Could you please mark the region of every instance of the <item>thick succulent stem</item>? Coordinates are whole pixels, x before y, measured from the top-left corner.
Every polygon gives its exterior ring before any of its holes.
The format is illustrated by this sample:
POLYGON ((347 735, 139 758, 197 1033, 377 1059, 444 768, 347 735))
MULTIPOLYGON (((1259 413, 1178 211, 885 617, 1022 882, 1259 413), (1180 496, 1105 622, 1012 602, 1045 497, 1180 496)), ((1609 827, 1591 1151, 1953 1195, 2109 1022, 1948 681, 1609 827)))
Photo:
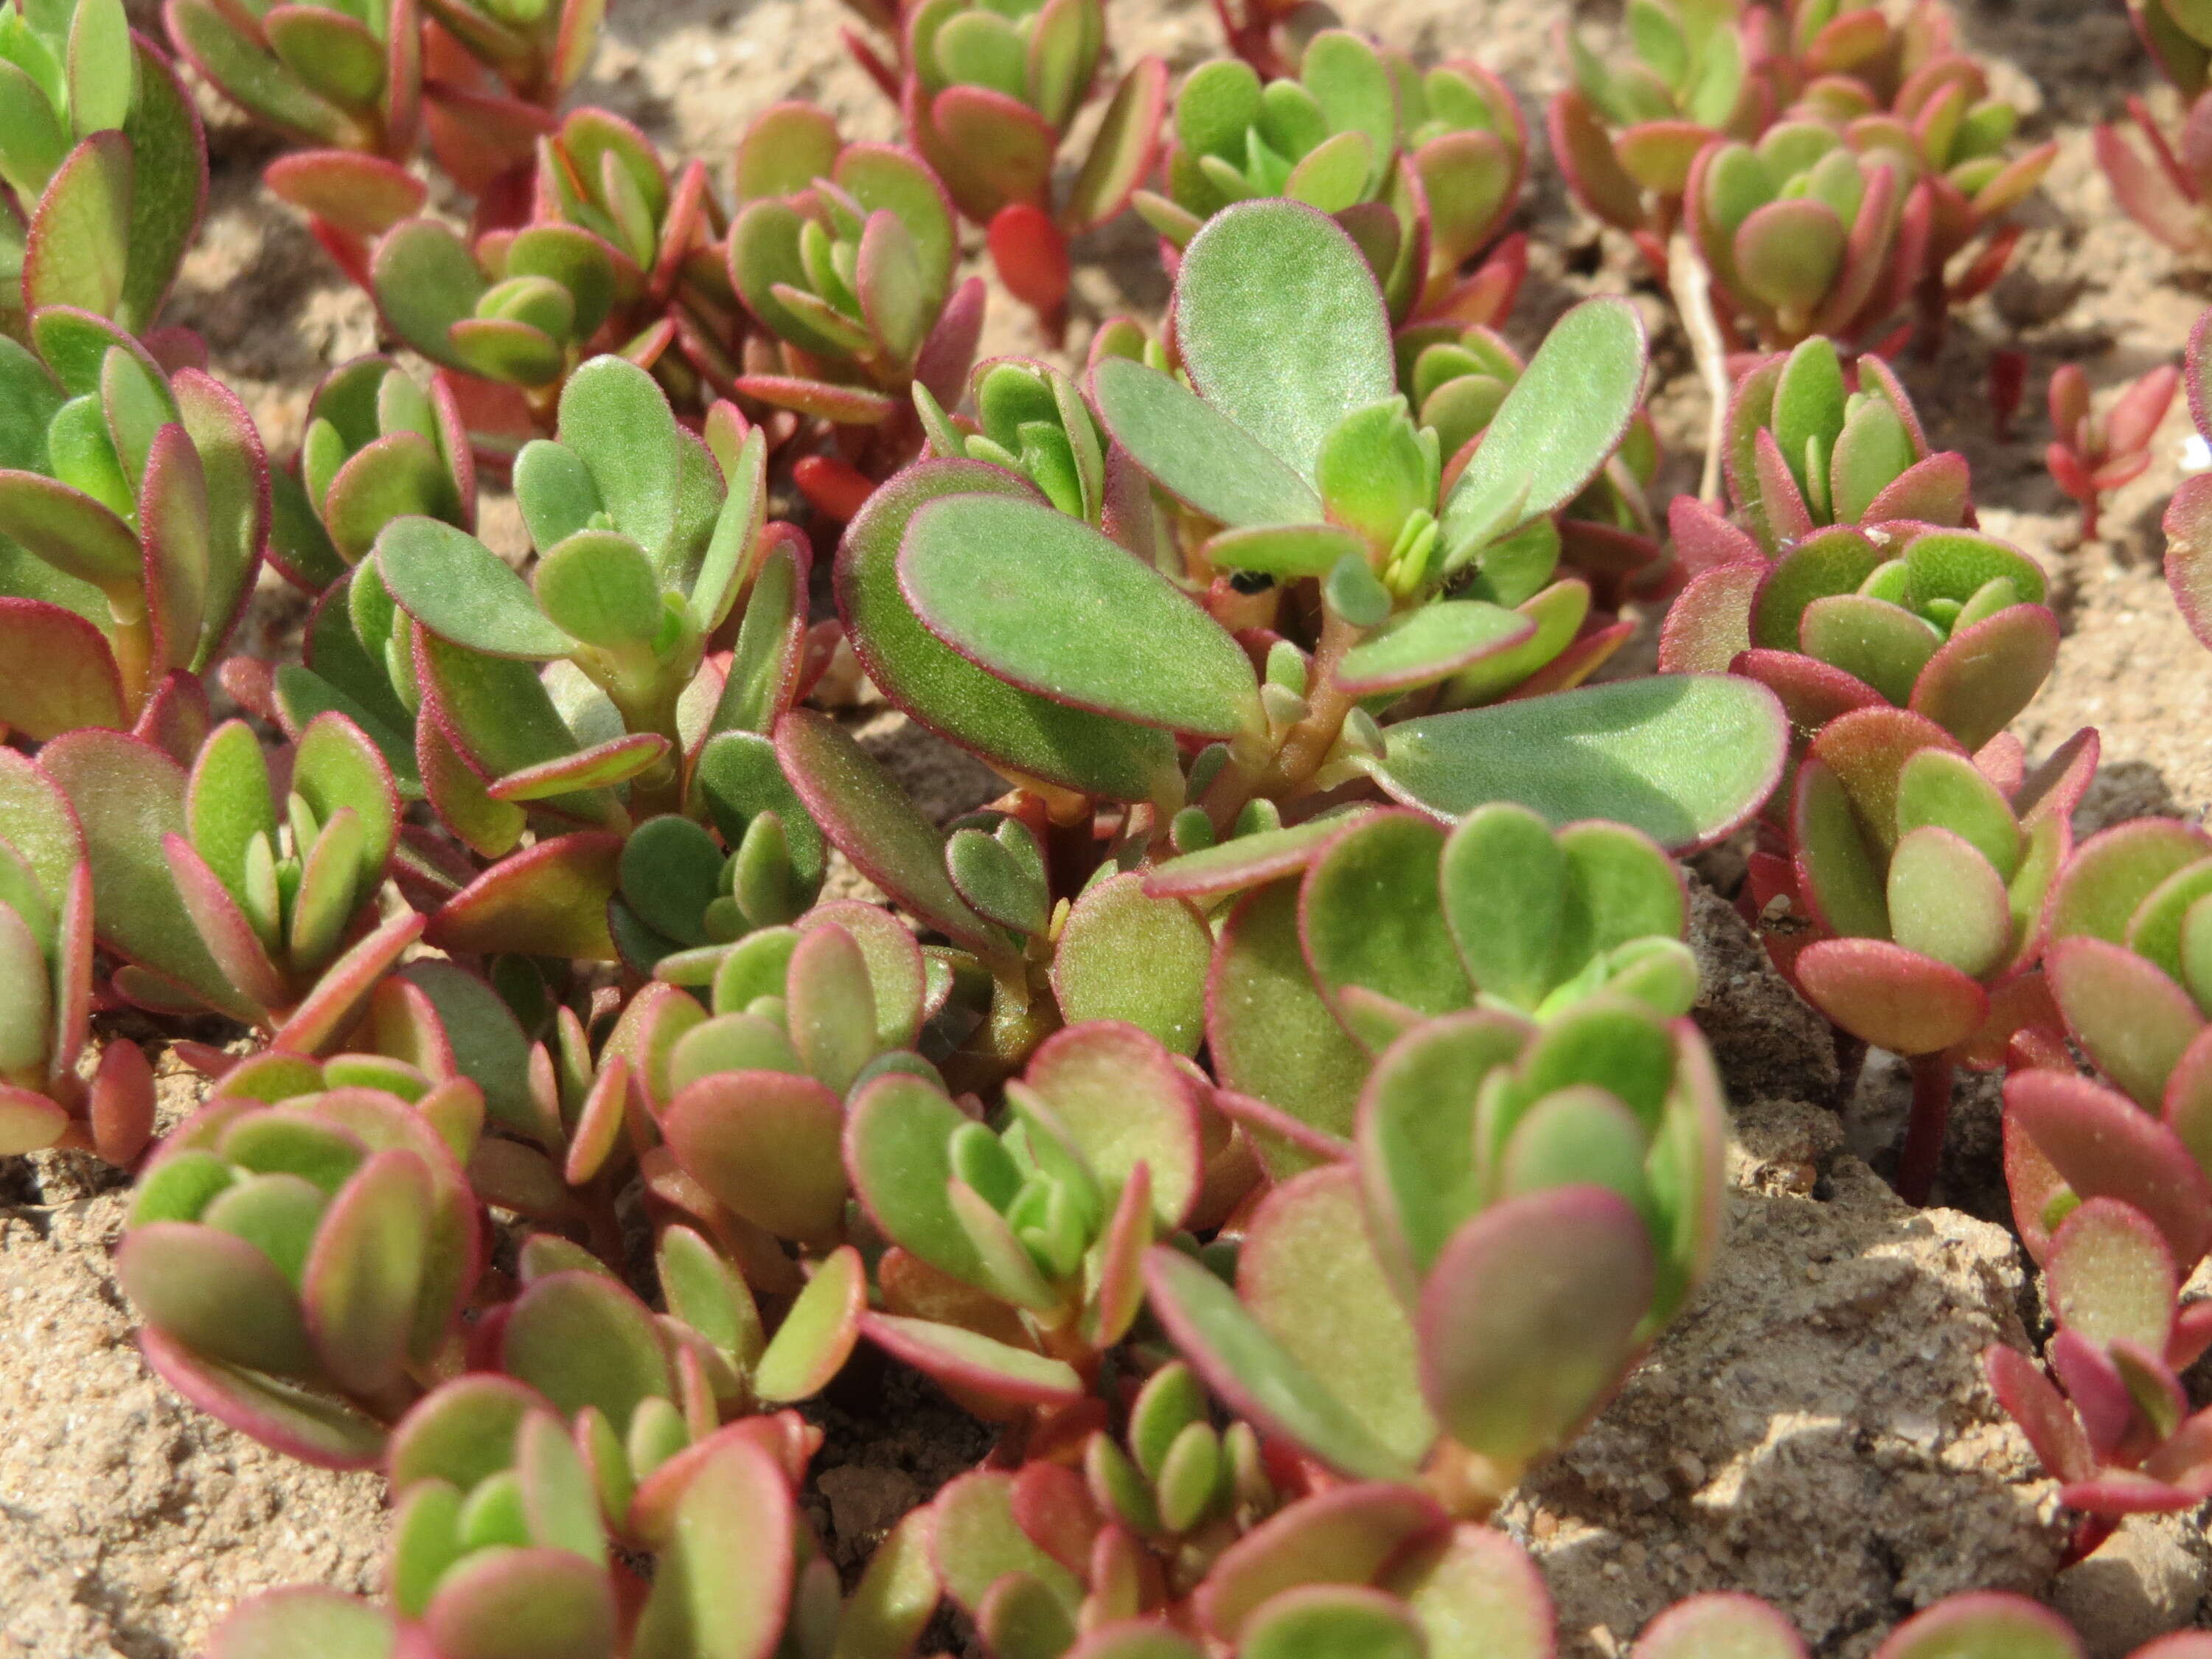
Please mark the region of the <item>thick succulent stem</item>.
POLYGON ((1455 1519, 1480 1523, 1487 1521, 1517 1483, 1525 1469, 1509 1468, 1445 1437, 1438 1441, 1423 1472, 1423 1483, 1439 1504, 1455 1519))
POLYGON ((1954 1066, 1948 1052, 1916 1056, 1911 1060, 1912 1094, 1910 1116, 1896 1183, 1898 1192, 1909 1203, 1917 1206, 1927 1203, 1941 1158, 1952 1100, 1954 1066))
POLYGON ((1255 792, 1282 799, 1294 794, 1314 776, 1328 755, 1357 700, 1338 680, 1337 670, 1345 655, 1366 631, 1331 611, 1328 613, 1312 663, 1307 714, 1288 730, 1276 750, 1273 760, 1255 792))
POLYGON ((142 601, 136 604, 131 615, 125 615, 111 597, 112 630, 109 638, 126 708, 136 710, 147 695, 151 682, 153 643, 149 617, 142 601))
POLYGON ((2085 1515, 2080 1517, 2067 1551, 2066 1564, 2069 1565, 2083 1560, 2103 1545, 2118 1528, 2118 1522, 2113 1517, 2097 1515, 2085 1515))

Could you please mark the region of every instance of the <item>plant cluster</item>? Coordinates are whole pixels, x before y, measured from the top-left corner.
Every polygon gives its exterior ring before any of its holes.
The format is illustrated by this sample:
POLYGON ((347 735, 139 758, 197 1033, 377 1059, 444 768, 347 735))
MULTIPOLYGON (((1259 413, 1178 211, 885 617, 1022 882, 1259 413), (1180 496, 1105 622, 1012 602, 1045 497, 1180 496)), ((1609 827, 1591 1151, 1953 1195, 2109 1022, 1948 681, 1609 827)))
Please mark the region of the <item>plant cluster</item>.
MULTIPOLYGON (((149 1365, 201 1409, 309 1463, 386 1472, 395 1511, 383 1603, 291 1589, 234 1613, 210 1653, 367 1659, 902 1659, 948 1608, 994 1659, 1551 1656, 1553 1613, 1533 1563, 1487 1522, 1515 1486, 1571 1441, 1699 1291, 1722 1243, 1728 1103, 1701 1035, 1682 856, 1741 836, 1744 908, 1778 968, 1848 1040, 1909 1060, 1916 1101, 1897 1179, 1917 1200, 1937 1178, 1955 1068, 2002 1069, 2014 1219, 2051 1288, 2049 1366, 1996 1349, 1989 1373, 2094 1542, 2114 1517, 2212 1494, 2212 1438, 2179 1380, 2212 1335, 2180 1288, 2212 1247, 2212 836, 2158 819, 2073 841, 2096 734, 2033 761, 2008 732, 2056 660, 2044 567, 1978 527, 1966 459, 1934 449, 1880 343, 1907 313, 1924 339, 2001 271, 2044 167, 1939 12, 1633 0, 1617 62, 1577 41, 1548 127, 1574 192, 1660 266, 1702 260, 1735 360, 1714 495, 1661 502, 1644 316, 1626 299, 1588 299, 1528 340, 1510 322, 1527 247, 1509 228, 1532 156, 1511 89, 1469 61, 1422 67, 1313 4, 1221 7, 1231 54, 1188 73, 1110 59, 1098 0, 861 5, 851 46, 901 112, 902 143, 850 143, 811 105, 763 110, 719 182, 605 110, 567 106, 602 20, 595 0, 168 1, 169 37, 204 81, 292 143, 265 178, 379 307, 389 351, 337 366, 308 399, 297 453, 273 459, 196 337, 159 317, 205 195, 201 134, 173 70, 112 0, 21 0, 0 33, 0 1152, 86 1149, 137 1174, 117 1267, 149 1365), (890 1364, 915 1372, 997 1432, 992 1456, 900 1521, 848 1586, 806 1518, 823 1391, 890 1364), (1083 362, 979 353, 988 259, 1057 347, 1085 240, 1128 208, 1158 233, 1174 293, 1164 319, 1099 321, 1083 362), (991 767, 1005 793, 942 825, 837 713, 862 675, 897 710, 991 767), (297 653, 233 648, 263 565, 311 597, 297 653), (154 1075, 126 1021, 153 1019, 207 1090, 156 1146, 154 1075), (512 490, 525 545, 480 538, 479 478, 512 490), (1639 607, 1664 607, 1657 673, 1621 672, 1639 607), (432 208, 426 155, 471 204, 465 227, 432 208)), ((2051 471, 2084 507, 2142 471, 2177 377, 2156 371, 2101 412, 2066 369, 2053 380, 2051 471)), ((2079 1659, 2075 1637, 2033 1603, 1982 1594, 1921 1612, 1877 1659, 2079 1659)), ((1638 1659, 1804 1659, 1785 1619, 1746 1596, 1706 1596, 1665 1612, 1637 1640, 1638 1659)), ((2192 620, 2212 614, 2204 479, 2173 502, 2170 574, 2192 620)), ((2202 328, 2183 377, 2207 426, 2202 328)), ((2189 1635, 2137 1659, 2204 1659, 2189 1635)))
POLYGON ((1573 82, 1547 112, 1553 146, 1576 198, 1597 219, 1632 236, 1655 271, 1668 271, 1669 238, 1686 234, 1719 293, 1722 327, 1746 331, 1763 350, 1786 348, 1815 333, 1884 346, 1915 330, 1931 350, 1951 309, 1986 291, 2003 272, 2021 232, 2007 216, 2037 186, 2057 155, 2054 143, 2014 151, 2019 111, 1990 91, 1984 70, 1958 48, 1948 14, 1928 0, 1895 23, 1877 7, 1845 9, 1838 0, 1792 0, 1784 8, 1745 7, 1735 0, 1637 0, 1626 12, 1622 56, 1607 61, 1563 25, 1563 49, 1573 82))
POLYGON ((2094 409, 2085 376, 2075 364, 2065 364, 2051 376, 2048 397, 2054 438, 2046 453, 2046 464, 2055 483, 2081 507, 2081 537, 2086 542, 2096 538, 2102 496, 2139 477, 2151 464, 2151 444, 2180 384, 2180 371, 2170 364, 2154 368, 2123 389, 2102 411, 2094 409))
POLYGON ((2212 67, 2212 18, 2185 0, 2129 0, 2130 17, 2148 56, 2179 94, 2186 109, 2179 129, 2169 136, 2141 97, 2128 97, 2125 106, 2131 130, 2111 124, 2099 125, 2094 134, 2096 157, 2122 210, 2145 230, 2179 253, 2198 258, 2212 247, 2212 228, 2203 216, 2207 172, 2206 123, 2212 118, 2212 107, 2203 103, 2212 67))

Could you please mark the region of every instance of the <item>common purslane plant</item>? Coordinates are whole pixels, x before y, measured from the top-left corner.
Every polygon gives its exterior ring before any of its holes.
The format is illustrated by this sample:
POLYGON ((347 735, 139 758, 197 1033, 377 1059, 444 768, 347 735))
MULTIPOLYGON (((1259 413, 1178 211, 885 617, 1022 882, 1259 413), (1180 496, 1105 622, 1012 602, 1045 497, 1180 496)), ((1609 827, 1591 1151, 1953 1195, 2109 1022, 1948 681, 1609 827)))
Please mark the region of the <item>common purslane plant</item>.
POLYGON ((956 401, 982 326, 983 284, 978 276, 954 283, 959 236, 951 198, 926 165, 911 153, 884 145, 846 144, 826 114, 809 106, 786 103, 763 112, 739 143, 737 173, 738 206, 727 238, 728 280, 768 338, 737 386, 750 398, 827 423, 846 453, 828 458, 858 493, 831 491, 801 477, 818 507, 845 501, 847 517, 875 478, 910 457, 916 441, 908 394, 918 382, 943 401, 956 401))
POLYGON ((2005 270, 2021 232, 2006 216, 2040 181, 2057 155, 2054 143, 2010 153, 2020 112, 1991 93, 1982 66, 1957 49, 1947 12, 1923 4, 1899 24, 1872 7, 1844 10, 1833 0, 1784 9, 1643 0, 1626 15, 1626 55, 1618 63, 1599 58, 1571 28, 1561 31, 1575 86, 1554 97, 1548 117, 1554 146, 1576 197, 1598 219, 1632 235, 1655 271, 1669 273, 1668 238, 1684 228, 1721 294, 1723 327, 1741 319, 1765 349, 1788 346, 1814 332, 1873 343, 1909 303, 1924 348, 1940 342, 1948 311, 1985 292, 2005 270))
POLYGON ((1525 172, 1528 135, 1513 96, 1495 76, 1472 62, 1455 61, 1425 71, 1343 29, 1323 30, 1303 46, 1297 76, 1264 81, 1242 59, 1224 59, 1194 70, 1177 94, 1164 172, 1165 193, 1140 192, 1135 204, 1169 247, 1180 252, 1208 218, 1235 202, 1279 195, 1334 216, 1360 246, 1382 288, 1395 325, 1448 318, 1466 325, 1495 322, 1512 307, 1526 254, 1517 240, 1498 246, 1489 261, 1471 274, 1466 267, 1493 243, 1516 203, 1525 172))
POLYGON ((2046 452, 2046 465, 2055 482, 2082 507, 2081 532, 2085 542, 2097 538, 2102 496, 2141 476, 2151 465, 2151 444, 2180 384, 2180 372, 2170 364, 2154 369, 2120 390, 2102 411, 2094 408, 2086 379, 2076 364, 2065 364, 2051 376, 2048 398, 2054 437, 2046 452))
POLYGON ((410 213, 425 199, 423 187, 404 167, 423 139, 462 187, 475 193, 528 160, 534 139, 551 125, 548 109, 586 70, 605 9, 604 0, 513 4, 495 0, 406 0, 367 9, 317 0, 279 8, 232 6, 213 0, 167 0, 163 14, 170 39, 201 75, 256 120, 306 147, 271 164, 270 189, 344 233, 380 229, 410 213))
POLYGON ((2129 96, 2124 106, 2132 131, 2111 123, 2099 125, 2093 135, 2097 159, 2123 211, 2156 239, 2183 256, 2200 258, 2212 247, 2212 228, 2203 210, 2207 174, 2206 127, 2212 108, 2203 105, 2212 58, 2212 16, 2185 0, 2129 0, 2130 16, 2149 58, 2179 94, 2186 111, 2179 129, 2169 136, 2141 97, 2129 96))
MULTIPOLYGON (((1916 307, 1924 333, 2005 264, 2008 210, 2045 167, 1938 12, 1634 0, 1622 58, 1582 47, 1551 125, 1572 189, 1661 266, 1686 234, 1715 276, 1736 379, 1719 428, 1726 499, 1653 501, 1664 470, 1637 307, 1588 299, 1531 339, 1512 327, 1528 143, 1511 89, 1464 59, 1425 66, 1312 4, 1218 7, 1231 55, 1170 82, 1151 57, 1113 74, 1096 3, 866 4, 862 62, 899 103, 906 145, 849 142, 810 104, 769 105, 738 142, 730 195, 608 111, 563 107, 602 21, 595 0, 169 1, 170 34, 210 85, 295 143, 265 179, 379 307, 386 349, 332 368, 277 464, 195 338, 158 314, 204 195, 201 137, 175 76, 110 0, 21 0, 0 30, 0 1152, 87 1152, 136 1172, 115 1268, 154 1371, 222 1422, 311 1464, 384 1471, 394 1511, 381 1601, 287 1589, 232 1613, 210 1659, 901 1659, 939 1641, 1005 1659, 1552 1659, 1554 1614, 1535 1564, 1486 1522, 1591 1419, 1700 1293, 1722 1243, 1728 1103, 1702 1036, 1682 856, 1742 837, 1744 909, 1786 977, 1849 1038, 1906 1058, 1917 1085, 1899 1184, 1930 1189, 1956 1067, 2005 1068, 2004 1172, 2056 1323, 2042 1357, 1993 1349, 1989 1375, 2094 1544, 2123 1513, 2187 1509, 2212 1490, 2212 1442, 2182 1382, 2212 1324, 2180 1289, 2212 1248, 2212 837, 2160 819, 2073 839, 2098 740, 2081 732, 2036 765, 2010 733, 2057 649, 2044 568, 1978 528, 1964 458, 1935 451, 1876 342, 1916 307), (991 1452, 899 1518, 849 1582, 809 1522, 811 1466, 895 1367, 990 1427, 991 1452), (986 253, 1056 347, 1085 238, 1133 201, 1161 238, 1174 289, 1164 316, 1101 322, 1085 359, 978 355, 986 253), (999 775, 1001 792, 940 823, 873 729, 840 717, 860 681, 999 775), (236 649, 264 559, 306 608, 297 651, 236 649), (204 1089, 159 1143, 147 1024, 204 1089), (1668 599, 1657 674, 1621 675, 1641 605, 1668 599)), ((2081 1659, 2056 1616, 2011 1596, 1970 1594, 1906 1620, 1876 1659, 2081 1659)), ((2154 374, 2101 417, 2062 372, 2052 465, 2085 506, 2146 463, 2171 377, 2154 374)), ((1725 1595, 1659 1613, 1636 1659, 1805 1659, 1785 1617, 1725 1595)), ((2209 594, 2195 483, 2169 514, 2176 592, 2209 594)), ((2206 1659, 2205 1638, 2178 1636, 2136 1659, 2206 1659)))
POLYGON ((938 174, 961 214, 984 228, 993 264, 1010 291, 1036 312, 1046 334, 1056 343, 1065 327, 1071 239, 1096 229, 1120 214, 1154 166, 1168 81, 1167 65, 1157 57, 1141 57, 1127 67, 1115 86, 1064 197, 1055 201, 1054 167, 1070 130, 1098 82, 1106 44, 1106 12, 1100 0, 1046 0, 1033 5, 983 4, 972 0, 926 0, 905 9, 901 108, 912 143, 938 174))
POLYGON ((37 741, 85 727, 138 728, 173 755, 189 757, 206 724, 206 696, 199 679, 216 662, 248 598, 268 534, 269 486, 262 441, 242 403, 198 368, 166 368, 138 339, 91 311, 56 305, 37 308, 29 323, 33 349, 0 336, 0 617, 15 648, 46 663, 44 673, 11 676, 0 693, 0 722, 37 741))
POLYGON ((1680 224, 1692 165, 1704 148, 1719 136, 1755 139, 1775 118, 1774 93, 1760 72, 1765 49, 1759 30, 1768 20, 1734 3, 1676 4, 1672 0, 1640 0, 1626 13, 1626 52, 1617 63, 1599 56, 1569 23, 1560 25, 1563 47, 1574 84, 1554 95, 1547 110, 1547 132, 1568 185, 1580 205, 1603 222, 1630 235, 1653 270, 1668 269, 1667 242, 1680 224))
POLYGON ((1848 709, 1885 703, 1924 714, 1973 751, 1995 738, 2030 701, 2056 659, 2057 622, 2042 601, 2046 584, 2041 568, 2021 552, 1973 529, 1969 468, 1958 453, 1932 453, 1908 398, 1879 358, 1862 357, 1852 390, 1832 342, 1817 337, 1747 373, 1727 415, 1725 461, 1731 518, 1693 498, 1678 498, 1669 514, 1681 561, 1695 573, 1669 611, 1662 634, 1662 665, 1684 671, 1730 667, 1774 686, 1803 736, 1848 709))
POLYGON ((199 118, 167 58, 132 32, 121 0, 12 0, 0 13, 0 106, 7 110, 0 143, 0 328, 20 336, 27 313, 55 305, 91 311, 139 334, 151 330, 198 224, 209 180, 199 118))
MULTIPOLYGON (((2198 474, 2184 479, 2168 504, 2161 522, 2166 540, 2165 570, 2168 584, 2182 617, 2200 641, 2212 644, 2212 483, 2198 474)), ((2212 400, 2208 400, 2207 373, 2211 365, 2212 320, 2201 316, 2191 335, 2185 361, 2182 382, 2192 421, 2200 437, 2212 428, 2212 400)))

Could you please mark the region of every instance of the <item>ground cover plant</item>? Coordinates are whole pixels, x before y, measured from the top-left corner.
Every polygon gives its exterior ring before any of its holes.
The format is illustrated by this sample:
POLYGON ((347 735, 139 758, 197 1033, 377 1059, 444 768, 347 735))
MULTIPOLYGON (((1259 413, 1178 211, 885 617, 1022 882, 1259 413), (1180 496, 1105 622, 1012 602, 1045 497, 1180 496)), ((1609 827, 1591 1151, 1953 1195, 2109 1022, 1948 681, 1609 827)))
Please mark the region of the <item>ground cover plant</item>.
MULTIPOLYGON (((303 1585, 245 1602, 210 1637, 211 1659, 880 1659, 958 1650, 1010 1659, 1543 1659, 1559 1651, 1551 1591, 1502 1518, 1707 1295, 1726 1242, 1732 1102, 1703 1030, 1688 860, 1703 854, 1781 977, 1836 1031, 1846 1091, 1871 1049, 1905 1062, 1912 1106, 1889 1171, 1910 1203, 1934 1193, 1960 1074, 2002 1073, 2002 1182, 2051 1318, 1984 1363, 2089 1554, 2123 1519, 2212 1498, 2212 1416, 2191 1391, 2212 1310, 2183 1289, 2212 1249, 2212 836, 2172 817, 2075 832, 2100 757, 2094 730, 2032 755, 2014 732, 2057 661, 2062 603, 2048 562, 1983 529, 1967 459, 1930 443, 1909 358, 2008 268, 2021 204, 2052 163, 1941 12, 1632 0, 1617 41, 1561 34, 1571 81, 1532 134, 1514 88, 1468 57, 1367 39, 1317 5, 1220 7, 1221 55, 1188 70, 1115 56, 1098 0, 860 6, 848 42, 902 124, 897 142, 854 141, 811 103, 769 105, 720 164, 665 156, 634 123, 571 100, 604 20, 594 3, 167 3, 166 51, 111 0, 15 0, 0 19, 0 1150, 89 1154, 131 1176, 114 1269, 149 1368, 194 1407, 292 1459, 388 1481, 392 1539, 377 1600, 303 1585), (208 191, 195 85, 273 134, 264 182, 378 308, 381 351, 329 367, 282 453, 163 308, 208 191), (841 1383, 894 1375, 978 1421, 988 1455, 892 1520, 865 1565, 833 1559, 814 1503, 841 1383), (1515 217, 1531 170, 1554 163, 1589 216, 1635 242, 1650 291, 1516 316, 1530 258, 1515 217), (1000 779, 989 803, 940 823, 848 717, 862 687, 1000 779), (1719 380, 1708 491, 1673 496, 1647 394, 1656 318, 1719 380), (1157 240, 1168 303, 1144 318, 1093 315, 1071 276, 1113 222, 1157 240), (1036 321, 1044 355, 982 355, 988 268, 1036 321), (200 1078, 189 1112, 161 1118, 146 1032, 200 1078), (295 648, 246 626, 280 587, 304 615, 295 648)), ((2070 364, 2051 379, 2048 469, 2095 536, 2101 500, 2142 472, 2177 386, 2209 439, 2208 319, 2185 359, 2100 398, 2070 364)), ((2081 1659, 2083 1642, 2048 1607, 1991 1589, 1893 1619, 1875 1659, 2081 1659)), ((1636 1659, 1804 1659, 1784 1613, 1730 1593, 1685 1600, 1632 1635, 1636 1659)), ((2190 171, 2137 112, 2156 167, 2109 134, 2101 149, 2128 210, 2191 250, 2190 171)), ((2167 573, 2185 617, 2212 643, 2203 477, 2167 510, 2167 573)), ((2161 0, 2135 13, 2166 72, 2202 91, 2192 9, 2161 0)), ((2134 1659, 2207 1659, 2212 1638, 2173 1632, 2134 1659)))

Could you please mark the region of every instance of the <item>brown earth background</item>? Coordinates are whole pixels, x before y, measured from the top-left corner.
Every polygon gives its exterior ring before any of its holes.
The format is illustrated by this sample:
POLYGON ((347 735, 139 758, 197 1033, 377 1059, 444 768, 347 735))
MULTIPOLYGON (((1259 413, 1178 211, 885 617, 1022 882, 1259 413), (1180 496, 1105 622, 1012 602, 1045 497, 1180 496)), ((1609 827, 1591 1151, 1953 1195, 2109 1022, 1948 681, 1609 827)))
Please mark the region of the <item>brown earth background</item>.
MULTIPOLYGON (((2099 1659, 2178 1625, 2212 1622, 2212 1552, 2198 1516, 2131 1522, 2090 1560, 2057 1572, 2066 1529, 2049 1483, 1979 1379, 1978 1349, 2041 1334, 2037 1289, 2005 1218, 1991 1089, 1964 1091, 1936 1208, 1905 1209, 1878 1176, 1903 1110, 1902 1079, 1876 1066, 1838 1113, 1836 1058, 1825 1026, 1779 982, 1729 906, 1700 891, 1695 927, 1708 987, 1698 1012, 1727 1071, 1737 1119, 1731 1239, 1711 1284, 1595 1427, 1510 1504, 1501 1520, 1540 1557, 1558 1603, 1565 1659, 1611 1659, 1666 1602, 1703 1589, 1747 1589, 1779 1604, 1824 1659, 1857 1659, 1911 1610, 1960 1589, 1996 1587, 2046 1596, 2074 1618, 2099 1659)), ((2079 545, 2075 514, 2042 470, 2044 384, 2069 359, 2107 389, 2177 356, 2212 287, 2120 216, 2090 155, 2090 127, 2140 90, 2170 119, 2175 105, 2138 50, 2118 0, 1973 0, 1959 9, 1965 41, 2024 112, 2023 136, 2062 146, 2010 274, 1959 319, 1936 360, 1901 365, 1936 443, 1970 456, 1984 523, 2045 563, 2067 634, 2047 691, 2015 729, 2037 750, 2087 723, 2103 729, 2105 767, 2081 828, 2149 811, 2198 816, 2212 798, 2212 661, 2182 628, 2160 579, 2158 515, 2176 480, 2187 416, 2177 404, 2148 474, 2110 503, 2101 541, 2079 545), (2008 441, 1993 434, 1984 389, 1991 352, 2012 346, 2030 357, 2029 395, 2008 441)), ((0 1161, 0 1657, 163 1659, 191 1654, 235 1598, 287 1581, 375 1589, 386 1523, 380 1480, 306 1470, 198 1416, 143 1370, 107 1261, 125 1206, 114 1176, 71 1156, 0 1161)), ((595 68, 578 94, 637 120, 671 155, 725 167, 745 122, 777 99, 815 100, 854 137, 894 137, 894 111, 842 52, 837 0, 616 0, 595 68)), ((215 173, 209 216, 169 315, 208 336, 216 371, 247 399, 276 453, 289 453, 319 374, 377 344, 374 313, 257 182, 269 143, 207 98, 215 173)), ((981 1432, 909 1379, 878 1372, 831 1398, 810 1510, 841 1565, 857 1564, 892 1520, 983 1449, 981 1432)), ((1525 349, 1555 314, 1588 292, 1629 293, 1654 328, 1654 413, 1674 452, 1665 484, 1694 488, 1705 408, 1681 331, 1626 248, 1577 213, 1540 155, 1521 218, 1537 238, 1531 277, 1507 331, 1525 349)), ((1542 0, 1341 0, 1346 20, 1427 60, 1466 55, 1505 74, 1536 118, 1560 77, 1550 40, 1563 15, 1603 33, 1615 9, 1542 0)), ((1131 216, 1082 246, 1071 351, 1106 314, 1157 314, 1166 294, 1148 236, 1131 216)), ((879 711, 864 733, 930 805, 948 815, 998 793, 986 770, 879 711)), ((1113 51, 1160 53, 1178 73, 1219 49, 1206 0, 1109 0, 1113 51)), ((297 599, 266 586, 245 643, 263 649, 297 623, 297 599)), ((985 350, 1038 350, 1027 316, 1009 303, 995 311, 985 350)), ((165 1121, 191 1104, 193 1080, 162 1054, 165 1121)), ((512 507, 490 501, 486 534, 520 550, 512 507)))

